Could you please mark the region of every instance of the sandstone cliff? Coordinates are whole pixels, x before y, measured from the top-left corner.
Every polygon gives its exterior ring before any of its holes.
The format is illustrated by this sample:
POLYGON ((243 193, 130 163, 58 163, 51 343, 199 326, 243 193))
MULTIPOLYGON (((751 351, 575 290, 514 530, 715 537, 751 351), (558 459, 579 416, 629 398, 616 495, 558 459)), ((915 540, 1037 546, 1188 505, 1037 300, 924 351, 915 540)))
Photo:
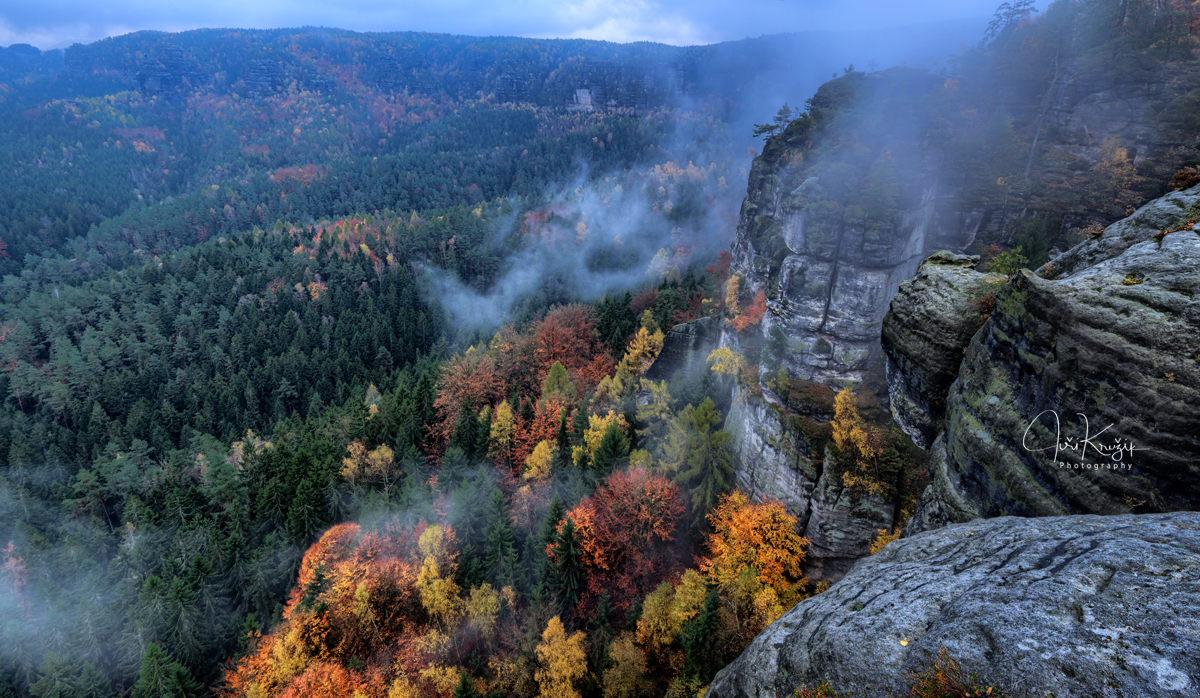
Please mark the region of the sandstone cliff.
MULTIPOLYGON (((1200 214, 1188 211, 1194 195, 1174 195, 1067 252, 1087 224, 1123 216, 1126 192, 1114 194, 1109 177, 1115 166, 1149 190, 1167 180, 1180 146, 1189 140, 1187 106, 1200 98, 1193 69, 1175 64, 1142 83, 1069 64, 1041 94, 1019 83, 1004 104, 966 78, 949 80, 911 69, 847 74, 820 87, 804 114, 768 139, 750 174, 733 249, 733 271, 746 281, 744 297, 763 291, 768 307, 760 327, 739 334, 725 325, 721 342, 755 358, 774 327, 783 328, 788 342, 782 364, 791 378, 859 387, 885 351, 891 410, 906 433, 931 455, 932 489, 912 522, 913 530, 979 516, 1164 511, 1196 501, 1195 441, 1189 437, 1194 361, 1183 337, 1196 330, 1190 315, 1189 244, 1176 235, 1137 251, 1125 249, 1200 214), (1132 443, 1138 464, 1133 471, 1068 472, 1057 467, 1050 451, 1028 452, 1019 443, 1031 421, 1030 443, 1045 444, 1052 425, 1045 410, 1058 410, 1061 437, 1078 436, 1080 413, 1106 432, 1107 444, 1132 443), (1005 287, 1006 277, 975 272, 979 259, 957 253, 985 242, 1024 247, 1031 258, 1055 256, 1038 278, 1024 274, 1005 287), (1086 336, 1060 339, 1057 323, 1068 320, 1086 336), (981 131, 977 111, 993 108, 992 125, 981 131), (1106 260, 1108 264, 1064 284, 1065 278, 1106 260), (917 272, 920 263, 936 249, 953 250, 935 257, 917 272), (1087 385, 1078 372, 1092 371, 1087 385)), ((788 425, 793 415, 769 386, 777 368, 763 355, 758 389, 737 389, 726 425, 735 438, 738 485, 754 496, 780 498, 801 521, 806 536, 818 491, 830 492, 806 437, 788 425)), ((832 553, 841 568, 866 550, 872 531, 844 535, 832 553)))
POLYGON ((966 672, 1017 697, 1186 696, 1200 689, 1200 513, 1172 513, 1155 515, 1081 516, 1028 519, 1008 517, 962 524, 894 542, 878 554, 858 563, 846 577, 823 593, 799 603, 755 639, 745 652, 716 676, 707 695, 711 698, 764 698, 789 695, 803 683, 811 687, 823 680, 853 696, 884 697, 907 695, 912 673, 927 667, 930 656, 945 648, 966 672))
POLYGON ((939 428, 931 453, 931 485, 908 529, 914 532, 953 522, 1000 515, 1043 516, 1082 513, 1108 514, 1200 508, 1200 356, 1195 345, 1200 333, 1200 236, 1195 225, 1200 216, 1199 187, 1160 198, 1044 267, 1038 275, 1023 270, 994 293, 994 311, 966 343, 961 333, 944 332, 941 346, 923 342, 915 332, 903 332, 903 319, 922 312, 930 326, 961 324, 955 303, 941 303, 928 278, 938 272, 930 265, 895 300, 884 329, 898 327, 885 337, 894 414, 910 433, 928 434, 939 428), (925 365, 947 366, 961 357, 953 384, 931 380, 925 365), (944 418, 931 418, 908 406, 944 402, 944 418))

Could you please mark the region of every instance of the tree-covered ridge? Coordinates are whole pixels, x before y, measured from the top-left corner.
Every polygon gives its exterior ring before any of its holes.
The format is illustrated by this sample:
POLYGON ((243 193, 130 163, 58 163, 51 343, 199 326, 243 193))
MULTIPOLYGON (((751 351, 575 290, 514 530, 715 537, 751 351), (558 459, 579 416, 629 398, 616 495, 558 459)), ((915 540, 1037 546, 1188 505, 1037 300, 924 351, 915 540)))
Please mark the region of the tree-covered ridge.
MULTIPOLYGON (((43 264, 3 283, 8 312, 2 326, 0 379, 7 396, 0 446, 13 462, 88 462, 108 441, 106 422, 114 420, 157 449, 176 448, 187 428, 229 439, 249 428, 265 431, 278 419, 312 406, 344 401, 348 391, 415 361, 443 337, 442 295, 430 308, 429 274, 484 295, 512 269, 508 254, 562 256, 575 249, 580 267, 562 270, 513 300, 511 311, 585 299, 590 291, 578 285, 581 271, 627 279, 677 277, 697 252, 705 253, 710 211, 727 188, 715 168, 679 167, 669 162, 654 169, 602 180, 585 191, 565 192, 540 205, 510 202, 403 215, 386 211, 298 227, 279 222, 272 228, 219 238, 178 253, 150 258, 139 247, 128 256, 143 263, 87 281, 71 281, 88 259, 43 264), (56 447, 11 448, 38 423, 56 447)), ((687 319, 700 300, 663 294, 661 323, 687 319)), ((622 349, 626 334, 605 337, 615 354, 622 349)), ((219 187, 197 197, 219 203, 219 187)))
POLYGON ((71 271, 88 273, 129 263, 131 250, 169 251, 281 219, 302 221, 383 209, 418 211, 479 203, 513 195, 537 196, 555 183, 575 178, 581 167, 593 176, 635 166, 691 159, 728 162, 719 122, 667 110, 634 116, 604 113, 567 113, 524 105, 437 103, 423 97, 383 97, 371 92, 337 101, 315 93, 294 90, 258 101, 204 92, 178 104, 130 93, 54 102, 9 116, 6 135, 14 146, 4 154, 0 265, 10 273, 57 251, 71 271), (702 144, 665 150, 663 146, 677 130, 708 135, 702 144))

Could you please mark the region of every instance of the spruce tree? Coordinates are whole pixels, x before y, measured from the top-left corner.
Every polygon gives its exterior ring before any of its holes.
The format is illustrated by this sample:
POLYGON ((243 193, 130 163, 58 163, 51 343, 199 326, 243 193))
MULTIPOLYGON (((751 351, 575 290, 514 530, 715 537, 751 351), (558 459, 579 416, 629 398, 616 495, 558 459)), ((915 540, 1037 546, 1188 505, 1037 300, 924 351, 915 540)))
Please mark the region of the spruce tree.
POLYGON ((681 635, 681 642, 687 658, 687 671, 706 683, 710 681, 718 668, 712 639, 718 625, 719 598, 715 591, 711 591, 706 597, 702 611, 685 623, 681 635))
POLYGON ((562 528, 556 537, 554 551, 554 560, 551 565, 551 573, 553 589, 560 611, 564 617, 573 617, 583 585, 583 569, 580 559, 581 555, 578 544, 574 523, 569 517, 565 517, 562 528))
POLYGON ((589 396, 585 395, 576 411, 572 421, 571 441, 573 445, 578 445, 582 443, 584 435, 589 425, 589 396))
POLYGON ((155 643, 149 643, 143 656, 139 678, 132 691, 131 698, 193 698, 201 693, 201 687, 186 668, 174 660, 155 643))
POLYGON ((538 549, 538 554, 529 560, 537 565, 533 570, 535 577, 534 595, 539 595, 544 592, 553 591, 554 585, 550 561, 545 552, 549 546, 553 545, 557 538, 557 526, 565 515, 565 507, 560 497, 555 494, 544 517, 538 549))
POLYGON ((449 446, 460 448, 468 459, 474 458, 478 454, 476 450, 478 441, 478 419, 465 401, 460 407, 456 428, 450 439, 449 446))
POLYGON ((469 672, 465 671, 460 671, 460 680, 453 693, 453 698, 480 698, 480 694, 476 690, 469 677, 469 672))
POLYGON ((488 407, 484 407, 480 413, 477 423, 477 428, 473 450, 476 456, 481 458, 487 455, 490 443, 490 433, 492 421, 492 410, 488 407))
POLYGON ((515 545, 515 536, 511 517, 502 491, 498 487, 493 490, 486 515, 486 551, 484 557, 485 576, 492 585, 498 589, 515 584, 517 559, 515 545))
POLYGON ((556 436, 556 466, 563 467, 570 464, 571 447, 567 422, 567 413, 565 407, 560 413, 559 427, 556 436))
POLYGON ((629 455, 630 446, 629 441, 615 422, 607 428, 592 458, 592 468, 601 475, 606 474, 613 469, 617 462, 629 455))

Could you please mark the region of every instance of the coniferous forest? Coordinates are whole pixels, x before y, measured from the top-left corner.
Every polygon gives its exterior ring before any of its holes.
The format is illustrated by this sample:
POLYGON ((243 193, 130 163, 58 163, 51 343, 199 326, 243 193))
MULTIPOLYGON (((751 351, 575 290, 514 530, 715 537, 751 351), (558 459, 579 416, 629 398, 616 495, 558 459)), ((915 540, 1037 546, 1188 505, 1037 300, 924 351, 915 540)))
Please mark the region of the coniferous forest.
MULTIPOLYGON (((716 350, 704 369, 657 382, 644 378, 673 326, 706 318, 752 336, 764 315, 764 297, 742 291, 729 254, 753 149, 804 139, 811 162, 842 166, 872 215, 889 216, 902 171, 856 172, 846 141, 871 142, 870 126, 851 131, 838 106, 789 95, 794 110, 747 114, 738 96, 764 80, 742 65, 766 64, 783 38, 698 47, 308 30, 140 32, 46 54, 22 45, 0 50, 0 628, 0 696, 602 696, 695 695, 766 626, 819 587, 805 579, 805 540, 780 502, 753 501, 737 490, 725 421, 733 381, 756 387, 760 373, 809 416, 796 426, 849 484, 895 500, 910 514, 926 481, 923 456, 890 422, 881 374, 855 396, 787 375, 779 363, 788 338, 774 335, 745 354, 716 350), (752 141, 746 118, 764 122, 752 141)), ((1184 154, 1150 172, 1113 144, 1102 167, 1080 171, 1063 159, 1038 158, 1038 176, 1012 187, 1036 143, 1040 89, 1024 89, 1059 59, 1067 34, 1077 57, 1124 75, 1191 58, 1198 32, 1195 8, 1137 14, 1152 2, 1061 1, 1040 17, 1019 3, 936 77, 939 89, 917 108, 954 113, 964 126, 946 153, 980 200, 1012 200, 1031 212, 1013 236, 980 237, 975 246, 994 264, 1044 262, 1050 249, 1164 190, 1166 173, 1194 163, 1184 154), (1113 33, 1116 6, 1131 14, 1113 33)))

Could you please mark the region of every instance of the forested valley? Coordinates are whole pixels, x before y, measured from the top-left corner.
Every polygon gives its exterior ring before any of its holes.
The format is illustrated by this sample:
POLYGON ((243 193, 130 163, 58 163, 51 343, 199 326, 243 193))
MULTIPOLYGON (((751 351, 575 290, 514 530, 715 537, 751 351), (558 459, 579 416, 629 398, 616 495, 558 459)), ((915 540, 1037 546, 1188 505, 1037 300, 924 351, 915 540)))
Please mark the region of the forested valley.
MULTIPOLYGON (((733 49, 410 34, 368 35, 323 30, 198 31, 174 35, 145 31, 45 55, 23 46, 0 50, 0 562, 0 698, 8 696, 600 696, 697 695, 759 632, 800 599, 822 590, 804 576, 805 541, 781 502, 753 501, 737 490, 725 421, 733 382, 755 391, 762 379, 806 417, 794 425, 848 486, 894 498, 909 515, 926 480, 923 457, 891 422, 880 371, 856 395, 787 375, 782 331, 756 342, 766 299, 743 289, 729 257, 753 144, 765 149, 803 141, 814 163, 854 147, 834 104, 756 116, 765 145, 733 130, 739 90, 754 83, 711 72, 733 49), (716 349, 700 369, 657 382, 645 378, 673 327, 706 318, 746 337, 747 353, 716 349)), ((1018 202, 1031 212, 1016 231, 975 242, 993 269, 1045 261, 1050 248, 1160 192, 1187 157, 1141 170, 1113 143, 1103 169, 1073 171, 1067 157, 1039 159, 1036 179, 1012 177, 1037 143, 1038 81, 1069 31, 1083 37, 1078 53, 1115 71, 1151 71, 1156 62, 1189 60, 1197 32, 1194 8, 1129 18, 1126 32, 1105 35, 1115 2, 1063 2, 1041 17, 1022 5, 936 80, 944 89, 922 108, 945 111, 967 125, 947 149, 972 197, 1018 202), (991 80, 1008 81, 1010 105, 992 103, 991 80)), ((850 204, 887 217, 903 178, 896 170, 860 172, 844 168, 869 184, 850 204)), ((768 54, 766 42, 742 47, 744 61, 768 54)), ((880 531, 879 547, 898 535, 900 521, 880 531)))

